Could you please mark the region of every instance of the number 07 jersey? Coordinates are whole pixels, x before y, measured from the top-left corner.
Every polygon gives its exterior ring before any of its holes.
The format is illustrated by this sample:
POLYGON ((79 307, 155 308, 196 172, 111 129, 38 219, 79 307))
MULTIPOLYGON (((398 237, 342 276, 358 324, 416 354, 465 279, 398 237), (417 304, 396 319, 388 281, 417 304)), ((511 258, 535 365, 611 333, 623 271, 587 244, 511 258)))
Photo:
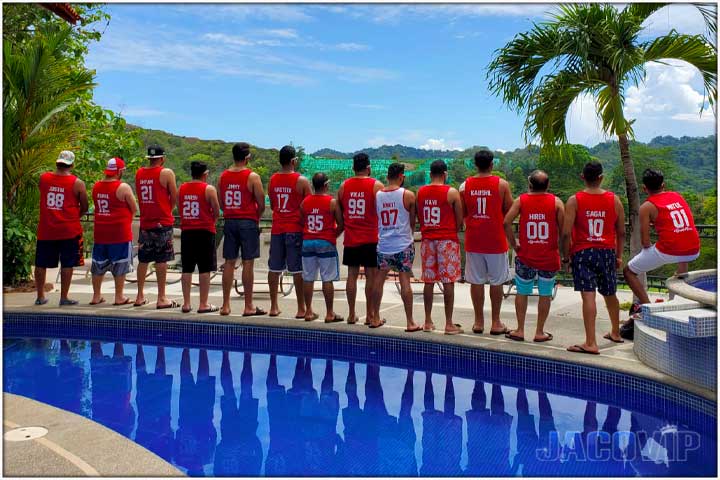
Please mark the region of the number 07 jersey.
POLYGON ((179 208, 181 215, 181 230, 205 230, 216 234, 216 228, 214 214, 211 204, 207 200, 206 195, 206 191, 208 184, 204 182, 188 182, 181 185, 178 192, 179 202, 179 208))
POLYGON ((528 266, 538 270, 552 272, 560 270, 560 261, 558 245, 558 231, 555 205, 556 201, 555 195, 549 193, 537 194, 526 194, 520 195, 520 207, 519 234, 520 250, 517 255, 521 262, 528 266))
POLYGON ((376 208, 378 219, 378 226, 379 238, 377 247, 377 251, 382 254, 391 255, 401 252, 409 246, 413 244, 413 233, 410 227, 409 218, 409 213, 404 204, 404 195, 405 189, 401 187, 393 190, 382 190, 376 193, 376 208))
POLYGON ((423 240, 451 240, 458 241, 457 228, 455 213, 453 207, 448 201, 448 197, 449 185, 437 185, 430 184, 421 187, 418 191, 417 198, 419 223, 423 240))
POLYGON ((615 193, 607 191, 601 194, 592 194, 581 191, 576 193, 577 211, 572 231, 572 254, 589 248, 604 249, 616 249, 616 233, 615 224, 617 216, 615 210, 615 193))
POLYGON ((343 182, 343 195, 340 201, 342 206, 345 229, 344 246, 351 247, 378 242, 378 222, 375 204, 374 187, 376 180, 370 177, 351 177, 343 182))

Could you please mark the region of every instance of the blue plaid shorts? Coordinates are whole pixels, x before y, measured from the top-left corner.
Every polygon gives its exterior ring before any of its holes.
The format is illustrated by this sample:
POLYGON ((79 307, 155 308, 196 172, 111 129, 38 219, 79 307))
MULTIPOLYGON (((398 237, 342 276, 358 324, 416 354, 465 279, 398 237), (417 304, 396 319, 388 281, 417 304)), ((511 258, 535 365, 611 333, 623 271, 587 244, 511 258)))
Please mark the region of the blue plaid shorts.
POLYGON ((617 289, 616 264, 616 254, 614 249, 605 249, 589 248, 575 253, 572 258, 572 269, 574 286, 574 290, 582 292, 597 290, 602 296, 610 296, 615 294, 617 289))

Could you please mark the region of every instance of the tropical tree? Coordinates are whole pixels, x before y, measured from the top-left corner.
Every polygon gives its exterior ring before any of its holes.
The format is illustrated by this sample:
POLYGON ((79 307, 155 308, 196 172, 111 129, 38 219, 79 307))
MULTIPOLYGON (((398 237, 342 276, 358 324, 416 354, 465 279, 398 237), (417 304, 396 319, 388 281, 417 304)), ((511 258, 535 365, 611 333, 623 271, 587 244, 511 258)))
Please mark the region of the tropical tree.
MULTIPOLYGON (((631 253, 635 255, 641 248, 639 222, 639 193, 634 166, 630 154, 629 143, 633 136, 633 121, 625 116, 623 109, 626 89, 645 80, 647 63, 675 59, 689 63, 698 69, 703 77, 705 93, 711 105, 715 109, 717 70, 717 49, 704 35, 684 35, 673 30, 666 35, 645 41, 640 40, 644 21, 667 3, 647 4, 631 4, 620 10, 610 4, 563 4, 549 21, 535 24, 530 31, 516 35, 513 40, 497 51, 488 68, 488 77, 491 91, 502 98, 507 106, 525 116, 524 132, 527 142, 539 140, 545 149, 563 154, 567 142, 566 119, 571 104, 581 95, 589 95, 594 99, 604 134, 617 136, 625 181, 631 236, 631 253)), ((716 34, 716 19, 714 9, 700 6, 700 10, 711 33, 716 34)))

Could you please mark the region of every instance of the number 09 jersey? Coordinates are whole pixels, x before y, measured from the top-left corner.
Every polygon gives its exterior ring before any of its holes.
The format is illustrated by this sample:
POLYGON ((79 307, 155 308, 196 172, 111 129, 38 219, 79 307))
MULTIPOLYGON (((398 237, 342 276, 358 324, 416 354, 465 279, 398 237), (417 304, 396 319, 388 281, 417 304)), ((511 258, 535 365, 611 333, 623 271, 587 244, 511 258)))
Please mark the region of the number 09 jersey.
POLYGON ((376 209, 378 220, 378 229, 379 237, 377 251, 380 253, 389 255, 398 253, 404 250, 413 243, 413 233, 410 227, 409 218, 409 213, 404 204, 404 194, 405 190, 403 187, 393 190, 382 190, 376 193, 376 209))
POLYGON ((378 222, 375 204, 374 189, 376 179, 369 177, 351 177, 343 182, 343 195, 340 199, 343 211, 343 217, 345 229, 344 246, 349 247, 378 243, 378 222))
POLYGON ((216 234, 216 228, 214 214, 211 204, 207 201, 206 192, 208 184, 204 182, 187 182, 180 186, 178 194, 179 209, 181 214, 181 230, 205 230, 216 234))
POLYGON ((581 191, 576 193, 577 210, 572 232, 572 254, 576 253, 582 250, 593 248, 600 249, 616 249, 616 233, 615 224, 617 217, 615 210, 615 193, 607 191, 601 194, 592 194, 581 191))
POLYGON ((519 234, 520 249, 518 257, 522 263, 535 269, 550 272, 558 271, 560 267, 560 260, 558 244, 558 231, 556 210, 555 206, 556 200, 555 195, 549 193, 537 194, 525 194, 520 195, 520 207, 519 234))
POLYGON ((417 196, 418 214, 421 234, 423 240, 451 240, 458 241, 456 217, 453 207, 448 201, 448 197, 449 185, 437 185, 430 184, 421 187, 418 191, 417 196))

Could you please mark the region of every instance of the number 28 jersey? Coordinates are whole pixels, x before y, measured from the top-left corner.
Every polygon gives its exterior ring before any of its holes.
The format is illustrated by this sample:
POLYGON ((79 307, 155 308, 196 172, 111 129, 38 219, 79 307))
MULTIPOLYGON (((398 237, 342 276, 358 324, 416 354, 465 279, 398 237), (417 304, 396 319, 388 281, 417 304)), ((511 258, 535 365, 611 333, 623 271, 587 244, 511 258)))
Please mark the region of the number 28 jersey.
POLYGON ((448 197, 449 185, 437 185, 430 184, 421 187, 418 191, 417 198, 419 223, 423 240, 451 240, 458 241, 457 228, 455 213, 453 207, 448 201, 448 197))
POLYGON ((220 176, 219 186, 220 201, 225 219, 247 219, 259 221, 257 213, 257 205, 254 194, 248 188, 248 177, 253 171, 249 169, 244 169, 240 171, 225 170, 220 176))
POLYGON ((602 249, 616 249, 616 233, 615 224, 617 217, 615 210, 615 193, 607 191, 601 194, 592 194, 581 191, 576 193, 577 211, 572 231, 572 254, 591 248, 602 249))
POLYGON ((179 208, 181 215, 181 230, 205 230, 216 234, 216 228, 214 214, 211 204, 207 201, 206 192, 208 184, 204 182, 188 182, 181 185, 178 192, 179 202, 179 208))
POLYGON ((539 194, 526 194, 520 195, 519 241, 521 246, 518 257, 522 263, 535 269, 554 272, 560 270, 560 261, 558 243, 558 231, 555 205, 556 201, 555 195, 549 193, 539 194))
POLYGON ((378 224, 374 194, 375 179, 368 177, 351 177, 343 182, 343 195, 341 199, 345 229, 344 246, 351 247, 378 242, 378 224))
POLYGON ((305 221, 303 233, 303 240, 325 240, 335 245, 337 236, 335 216, 331 210, 331 204, 333 197, 329 195, 314 195, 306 196, 300 205, 304 214, 305 221))

